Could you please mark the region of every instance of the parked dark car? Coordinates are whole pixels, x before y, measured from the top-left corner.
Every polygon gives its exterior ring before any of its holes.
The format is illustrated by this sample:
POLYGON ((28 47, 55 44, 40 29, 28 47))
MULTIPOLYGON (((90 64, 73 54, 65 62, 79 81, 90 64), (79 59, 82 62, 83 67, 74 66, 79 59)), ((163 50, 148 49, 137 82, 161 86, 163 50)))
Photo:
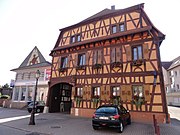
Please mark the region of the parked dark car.
POLYGON ((124 126, 128 124, 131 124, 131 117, 129 111, 125 109, 121 104, 121 106, 115 105, 101 105, 103 106, 99 106, 94 113, 92 119, 92 125, 94 130, 97 130, 101 127, 109 127, 116 128, 119 133, 122 133, 124 129, 124 126))
MULTIPOLYGON (((40 113, 43 112, 45 104, 43 101, 39 101, 35 102, 35 111, 36 113, 40 113)), ((33 106, 34 103, 32 101, 30 104, 29 102, 27 109, 29 113, 31 113, 33 106)))

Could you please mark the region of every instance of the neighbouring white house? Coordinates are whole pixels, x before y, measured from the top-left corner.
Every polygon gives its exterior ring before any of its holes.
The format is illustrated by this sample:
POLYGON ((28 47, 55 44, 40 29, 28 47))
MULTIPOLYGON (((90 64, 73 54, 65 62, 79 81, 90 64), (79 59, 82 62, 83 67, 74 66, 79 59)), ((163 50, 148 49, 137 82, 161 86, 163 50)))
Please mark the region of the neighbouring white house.
POLYGON ((33 100, 33 98, 35 91, 36 78, 35 77, 36 71, 39 70, 40 72, 40 77, 38 81, 37 90, 37 95, 36 100, 38 101, 42 101, 46 102, 47 99, 48 89, 49 88, 48 83, 50 78, 51 70, 51 63, 45 60, 45 59, 41 53, 36 46, 35 46, 33 50, 30 53, 25 59, 19 67, 11 70, 12 71, 16 72, 16 76, 14 84, 13 92, 12 101, 11 107, 16 108, 21 108, 27 105, 27 102, 29 102, 33 100))
POLYGON ((180 106, 180 56, 171 61, 167 62, 162 62, 163 73, 164 77, 164 84, 166 89, 166 93, 167 103, 168 105, 179 106, 180 106))

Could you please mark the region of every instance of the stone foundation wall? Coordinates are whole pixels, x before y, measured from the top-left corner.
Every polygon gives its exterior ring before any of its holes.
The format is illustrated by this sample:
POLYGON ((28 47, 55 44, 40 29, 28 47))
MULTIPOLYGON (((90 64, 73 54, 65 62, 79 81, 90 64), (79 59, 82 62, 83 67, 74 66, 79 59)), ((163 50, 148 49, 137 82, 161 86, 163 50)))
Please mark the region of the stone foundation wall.
POLYGON ((2 107, 9 108, 13 108, 22 109, 27 106, 27 103, 25 102, 12 102, 11 100, 5 99, 0 99, 0 106, 2 107))
MULTIPOLYGON (((166 123, 166 122, 170 123, 170 115, 168 115, 168 121, 166 121, 166 114, 164 113, 157 113, 141 112, 130 112, 131 116, 131 118, 132 122, 136 122, 149 123, 153 123, 153 115, 154 113, 158 123, 166 123)), ((92 117, 94 112, 95 112, 95 109, 89 109, 75 108, 71 108, 71 115, 76 116, 82 117, 86 117, 90 118, 92 117)))

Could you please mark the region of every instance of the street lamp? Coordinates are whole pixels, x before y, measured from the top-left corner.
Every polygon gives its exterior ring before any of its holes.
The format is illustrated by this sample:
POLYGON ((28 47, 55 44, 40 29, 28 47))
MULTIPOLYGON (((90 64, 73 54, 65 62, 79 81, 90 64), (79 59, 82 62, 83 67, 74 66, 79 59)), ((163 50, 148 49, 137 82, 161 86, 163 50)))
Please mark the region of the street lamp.
POLYGON ((34 94, 33 101, 33 107, 31 113, 30 122, 29 120, 29 125, 35 125, 35 119, 34 121, 35 115, 35 105, 36 101, 37 89, 38 80, 40 76, 40 72, 38 69, 36 72, 36 82, 34 94))

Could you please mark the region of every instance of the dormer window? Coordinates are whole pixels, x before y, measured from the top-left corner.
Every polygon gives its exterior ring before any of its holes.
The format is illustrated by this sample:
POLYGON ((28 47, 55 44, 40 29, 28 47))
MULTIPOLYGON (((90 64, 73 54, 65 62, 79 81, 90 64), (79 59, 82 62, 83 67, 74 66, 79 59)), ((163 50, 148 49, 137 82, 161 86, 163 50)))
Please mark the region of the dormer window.
POLYGON ((71 43, 74 43, 75 41, 75 36, 72 36, 71 39, 71 43))
POLYGON ((80 42, 81 40, 81 35, 79 34, 77 35, 75 35, 71 36, 70 44, 71 43, 80 42))
POLYGON ((119 24, 119 31, 121 32, 125 31, 125 27, 123 22, 122 24, 119 24))
POLYGON ((117 32, 117 26, 115 25, 113 26, 112 27, 112 32, 113 34, 117 32))
POLYGON ((81 36, 79 35, 77 35, 77 42, 80 42, 81 40, 81 36))

